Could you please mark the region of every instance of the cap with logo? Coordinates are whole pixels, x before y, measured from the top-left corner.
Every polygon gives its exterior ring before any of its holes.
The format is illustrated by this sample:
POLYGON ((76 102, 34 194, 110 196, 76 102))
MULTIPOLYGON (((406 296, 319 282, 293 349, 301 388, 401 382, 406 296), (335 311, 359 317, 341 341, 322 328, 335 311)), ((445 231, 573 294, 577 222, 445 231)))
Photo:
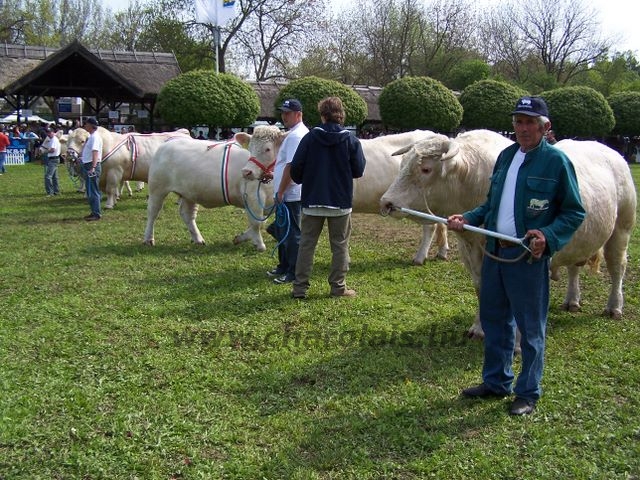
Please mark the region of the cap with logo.
POLYGON ((289 112, 293 111, 298 112, 302 112, 302 105, 300 101, 296 99, 286 99, 280 107, 278 107, 278 110, 285 112, 289 112))
POLYGON ((549 115, 547 105, 542 97, 530 96, 526 96, 519 99, 516 104, 515 110, 511 112, 512 115, 521 114, 531 116, 543 116, 548 117, 549 115))

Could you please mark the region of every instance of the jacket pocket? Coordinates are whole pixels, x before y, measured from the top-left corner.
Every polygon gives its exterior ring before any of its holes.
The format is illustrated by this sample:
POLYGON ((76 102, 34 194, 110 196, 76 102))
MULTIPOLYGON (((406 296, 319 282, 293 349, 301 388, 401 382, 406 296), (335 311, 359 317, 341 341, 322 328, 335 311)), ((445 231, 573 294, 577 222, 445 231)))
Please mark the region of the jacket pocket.
POLYGON ((551 203, 558 187, 557 180, 538 177, 527 177, 526 208, 526 218, 535 218, 540 216, 547 212, 551 206, 551 203))

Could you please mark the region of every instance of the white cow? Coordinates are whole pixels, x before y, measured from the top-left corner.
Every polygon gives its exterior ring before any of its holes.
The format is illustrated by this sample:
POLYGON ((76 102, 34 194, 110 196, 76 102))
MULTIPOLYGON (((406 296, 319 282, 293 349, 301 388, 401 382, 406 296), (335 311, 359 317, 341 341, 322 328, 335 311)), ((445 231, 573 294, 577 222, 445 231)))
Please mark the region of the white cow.
MULTIPOLYGON (((100 186, 106 194, 107 198, 105 208, 109 209, 114 208, 124 181, 135 180, 142 182, 147 182, 150 163, 158 147, 166 141, 175 138, 190 138, 188 130, 184 129, 172 132, 144 134, 134 133, 123 135, 110 131, 102 127, 98 127, 97 133, 102 138, 103 144, 102 154, 103 158, 100 186)), ((86 130, 79 128, 69 134, 68 145, 68 153, 76 160, 80 155, 89 135, 86 130)))
MULTIPOLYGON (((415 130, 415 131, 378 137, 373 139, 365 139, 361 140, 363 151, 366 161, 364 176, 354 180, 353 213, 379 213, 379 200, 400 170, 400 158, 391 156, 397 149, 434 135, 432 131, 415 130)), ((270 177, 276 154, 287 133, 281 131, 276 127, 269 127, 270 135, 262 138, 260 142, 255 141, 250 134, 242 133, 237 134, 236 138, 250 149, 251 160, 243 169, 243 174, 246 179, 252 181, 263 180, 270 177)), ((421 243, 413 260, 414 264, 421 265, 425 262, 434 234, 439 248, 437 256, 445 259, 448 252, 447 232, 446 227, 414 219, 419 223, 423 224, 423 235, 421 243)))
MULTIPOLYGON (((612 283, 608 302, 604 312, 611 317, 620 318, 623 306, 622 281, 626 266, 627 245, 635 222, 636 194, 629 168, 623 158, 616 152, 598 142, 563 140, 555 145, 568 155, 576 170, 581 196, 587 215, 580 228, 565 247, 554 255, 551 263, 552 278, 557 278, 557 270, 563 266, 568 266, 569 280, 563 308, 576 311, 580 305, 579 267, 584 264, 602 248, 612 283)), ((466 132, 453 139, 439 135, 398 151, 404 154, 401 172, 380 201, 382 210, 396 216, 403 216, 394 207, 422 208, 425 198, 434 213, 444 217, 469 210, 484 202, 489 188, 489 181, 498 153, 512 143, 496 133, 484 130, 466 132)), ((460 254, 466 267, 470 270, 477 294, 480 288, 480 273, 485 237, 476 233, 464 232, 459 235, 460 254)), ((470 336, 482 336, 478 315, 469 332, 470 336)))
MULTIPOLYGON (((273 193, 271 187, 261 188, 259 182, 247 182, 242 176, 242 168, 249 159, 249 152, 235 141, 223 142, 206 142, 188 137, 169 141, 159 147, 149 168, 148 189, 149 193, 147 225, 144 236, 144 244, 154 245, 154 223, 162 207, 165 197, 172 191, 180 196, 180 214, 190 233, 194 243, 201 244, 205 242, 196 224, 198 204, 208 208, 234 205, 256 213, 256 218, 248 215, 249 227, 245 232, 235 237, 234 244, 250 240, 258 251, 265 251, 266 247, 259 232, 264 221, 262 217, 266 202, 272 198, 273 193)), ((258 135, 262 127, 258 127, 255 134, 258 135)))

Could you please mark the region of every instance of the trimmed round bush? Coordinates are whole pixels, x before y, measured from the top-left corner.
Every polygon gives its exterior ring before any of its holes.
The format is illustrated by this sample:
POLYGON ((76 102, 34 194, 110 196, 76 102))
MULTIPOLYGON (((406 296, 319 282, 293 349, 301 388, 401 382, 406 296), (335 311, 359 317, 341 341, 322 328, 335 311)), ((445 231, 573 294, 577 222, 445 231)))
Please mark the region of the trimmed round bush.
POLYGON ((158 96, 158 111, 164 120, 176 126, 188 127, 196 125, 210 125, 222 127, 244 127, 254 122, 260 111, 260 100, 253 88, 247 83, 232 74, 217 74, 213 71, 203 70, 194 70, 180 75, 167 82, 163 87, 158 96))
POLYGON ((526 91, 509 83, 492 80, 482 80, 467 87, 460 96, 460 102, 463 108, 462 126, 468 129, 488 129, 498 132, 509 132, 513 130, 511 112, 514 108, 518 99, 523 96, 528 95, 526 91))
POLYGON ((285 99, 296 98, 303 104, 303 121, 308 126, 319 125, 321 121, 317 106, 322 99, 332 96, 338 97, 342 100, 345 111, 345 125, 358 127, 367 119, 368 109, 366 103, 359 94, 350 87, 336 81, 311 76, 291 81, 279 91, 274 107, 275 116, 280 117, 277 108, 285 99))
POLYGON ((451 90, 438 81, 428 77, 406 77, 393 81, 384 87, 378 100, 382 121, 388 127, 401 130, 424 129, 448 133, 457 128, 462 120, 463 109, 460 103, 451 90))
POLYGON ((577 138, 590 139, 605 136, 611 132, 615 124, 613 111, 603 95, 590 87, 582 86, 572 86, 570 87, 562 87, 541 93, 548 106, 553 129, 559 138, 577 138))
POLYGON ((635 136, 640 135, 640 92, 636 91, 629 91, 627 92, 620 92, 613 94, 608 98, 608 102, 614 114, 615 122, 613 133, 623 135, 635 136))

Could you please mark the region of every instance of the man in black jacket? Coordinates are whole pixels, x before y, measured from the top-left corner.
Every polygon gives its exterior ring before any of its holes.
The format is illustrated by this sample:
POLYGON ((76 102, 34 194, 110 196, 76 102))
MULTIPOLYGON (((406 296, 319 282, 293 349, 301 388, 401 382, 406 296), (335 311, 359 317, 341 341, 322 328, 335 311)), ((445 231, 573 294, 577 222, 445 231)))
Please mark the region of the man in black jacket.
POLYGON ((290 167, 290 173, 293 181, 302 185, 302 214, 301 236, 292 293, 293 298, 305 298, 308 288, 316 245, 326 219, 328 224, 329 238, 332 254, 332 263, 328 281, 330 285, 330 295, 337 297, 354 297, 356 292, 346 287, 346 274, 349 268, 349 240, 351 232, 351 216, 353 193, 353 179, 363 176, 365 165, 365 160, 360 142, 352 133, 343 128, 345 113, 341 99, 337 97, 328 97, 319 102, 318 109, 323 123, 310 131, 301 141, 297 149, 290 167))

